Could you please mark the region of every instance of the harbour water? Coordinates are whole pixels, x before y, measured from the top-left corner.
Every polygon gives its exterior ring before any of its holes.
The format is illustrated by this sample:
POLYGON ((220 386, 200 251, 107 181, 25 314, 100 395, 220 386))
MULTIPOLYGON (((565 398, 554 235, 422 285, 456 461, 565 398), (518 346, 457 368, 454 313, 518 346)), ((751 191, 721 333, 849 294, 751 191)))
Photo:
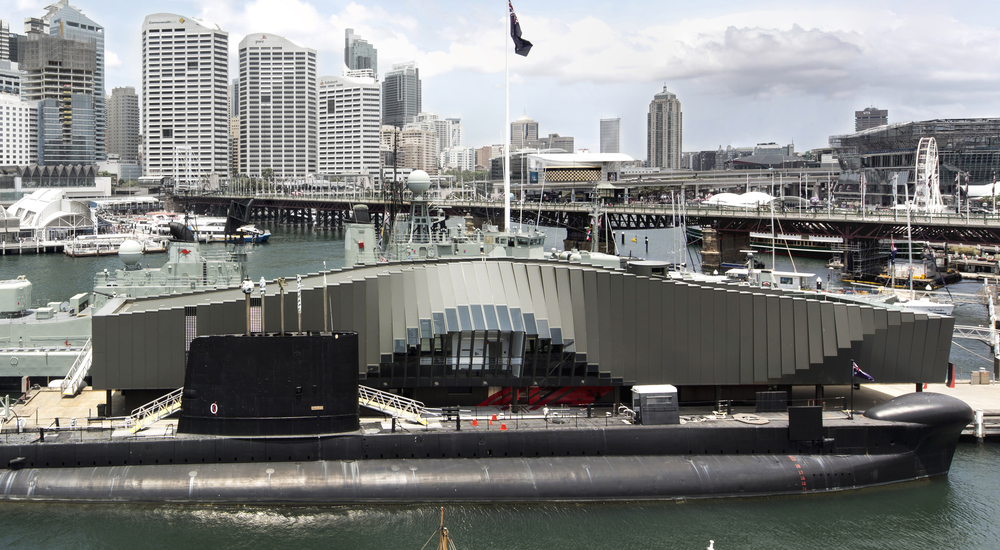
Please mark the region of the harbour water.
MULTIPOLYGON (((570 548, 701 549, 714 539, 716 548, 823 549, 940 548, 995 549, 999 540, 1000 478, 994 468, 1000 459, 1000 443, 961 443, 949 476, 944 479, 827 495, 663 502, 577 503, 502 505, 444 503, 446 523, 459 548, 570 548)), ((439 505, 387 506, 225 506, 77 504, 0 502, 0 546, 8 548, 255 548, 266 547, 327 548, 421 548, 435 530, 439 520, 439 505)), ((343 236, 338 230, 270 226, 273 242, 250 249, 249 269, 254 280, 320 271, 325 260, 331 269, 343 263, 343 236)), ((34 301, 59 301, 92 288, 94 272, 121 266, 116 257, 73 258, 54 254, 0 257, 0 279, 24 274, 34 283, 34 301)), ((672 231, 627 232, 623 254, 676 261, 677 240, 672 231)), ((964 370, 988 366, 986 346, 958 340, 952 348, 952 360, 964 370)), ((984 307, 968 305, 955 309, 960 324, 982 324, 984 307)), ((823 261, 796 259, 796 267, 826 280, 828 272, 823 261)), ((549 231, 546 247, 561 247, 562 231, 549 231)), ((960 283, 952 292, 973 293, 979 287, 975 283, 960 283)), ((163 255, 146 258, 153 267, 166 260, 163 255)), ((792 267, 787 257, 778 259, 778 268, 792 267)))

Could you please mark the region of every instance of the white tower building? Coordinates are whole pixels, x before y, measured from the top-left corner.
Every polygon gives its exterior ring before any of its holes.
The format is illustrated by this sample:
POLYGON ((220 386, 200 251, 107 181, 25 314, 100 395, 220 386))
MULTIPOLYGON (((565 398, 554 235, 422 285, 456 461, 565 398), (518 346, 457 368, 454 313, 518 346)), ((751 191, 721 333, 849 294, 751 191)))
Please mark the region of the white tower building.
POLYGON ((274 34, 253 33, 247 36, 239 43, 239 68, 238 115, 240 119, 239 158, 240 174, 258 176, 270 168, 275 178, 299 178, 317 173, 317 82, 316 51, 274 34))
POLYGON ((160 13, 146 16, 142 30, 142 105, 144 174, 173 177, 179 185, 201 185, 207 177, 227 174, 228 138, 228 33, 215 24, 173 14, 160 13))
POLYGON ((370 71, 347 71, 346 76, 323 76, 319 80, 319 172, 325 174, 376 174, 379 168, 380 132, 380 107, 381 87, 370 71))

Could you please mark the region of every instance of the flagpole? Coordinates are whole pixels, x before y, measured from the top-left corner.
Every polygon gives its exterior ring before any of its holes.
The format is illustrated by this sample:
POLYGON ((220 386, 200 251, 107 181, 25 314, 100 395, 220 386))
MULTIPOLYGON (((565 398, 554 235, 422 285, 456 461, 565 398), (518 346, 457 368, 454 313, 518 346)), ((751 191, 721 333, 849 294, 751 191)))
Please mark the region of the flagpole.
POLYGON ((511 133, 509 116, 509 65, 508 61, 509 53, 509 40, 507 36, 510 34, 510 16, 508 10, 509 8, 505 6, 504 15, 507 31, 504 36, 505 56, 505 122, 504 131, 505 139, 503 147, 504 153, 503 168, 504 166, 504 231, 511 232, 510 175, 510 157, 511 133))

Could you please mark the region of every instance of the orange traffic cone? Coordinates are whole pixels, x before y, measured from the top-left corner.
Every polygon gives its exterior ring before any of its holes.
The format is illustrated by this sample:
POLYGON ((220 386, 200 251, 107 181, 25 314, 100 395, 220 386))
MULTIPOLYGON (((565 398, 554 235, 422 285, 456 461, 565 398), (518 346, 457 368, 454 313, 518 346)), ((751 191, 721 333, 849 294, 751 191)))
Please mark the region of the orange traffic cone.
POLYGON ((494 421, 498 420, 497 416, 498 415, 494 413, 492 416, 491 420, 494 421))
POLYGON ((472 426, 478 426, 478 421, 477 419, 473 419, 472 422, 472 426))
POLYGON ((507 424, 503 423, 501 425, 501 431, 506 431, 507 429, 506 425, 507 424))

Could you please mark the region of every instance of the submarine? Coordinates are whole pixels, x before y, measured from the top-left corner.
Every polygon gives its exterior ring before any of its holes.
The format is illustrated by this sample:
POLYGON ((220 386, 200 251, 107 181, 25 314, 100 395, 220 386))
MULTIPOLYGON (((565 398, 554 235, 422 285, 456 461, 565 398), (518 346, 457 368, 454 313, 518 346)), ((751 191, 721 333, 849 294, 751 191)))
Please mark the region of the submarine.
POLYGON ((925 392, 899 396, 852 418, 815 407, 787 407, 787 411, 682 423, 669 394, 645 401, 631 423, 615 417, 565 419, 556 417, 474 423, 455 409, 436 427, 390 428, 364 421, 359 413, 358 341, 353 331, 274 335, 196 337, 191 341, 176 433, 152 437, 119 437, 107 430, 69 429, 7 434, 0 449, 0 499, 29 501, 354 504, 361 503, 596 501, 678 499, 826 493, 947 476, 961 431, 974 418, 970 406, 949 396, 925 392))

